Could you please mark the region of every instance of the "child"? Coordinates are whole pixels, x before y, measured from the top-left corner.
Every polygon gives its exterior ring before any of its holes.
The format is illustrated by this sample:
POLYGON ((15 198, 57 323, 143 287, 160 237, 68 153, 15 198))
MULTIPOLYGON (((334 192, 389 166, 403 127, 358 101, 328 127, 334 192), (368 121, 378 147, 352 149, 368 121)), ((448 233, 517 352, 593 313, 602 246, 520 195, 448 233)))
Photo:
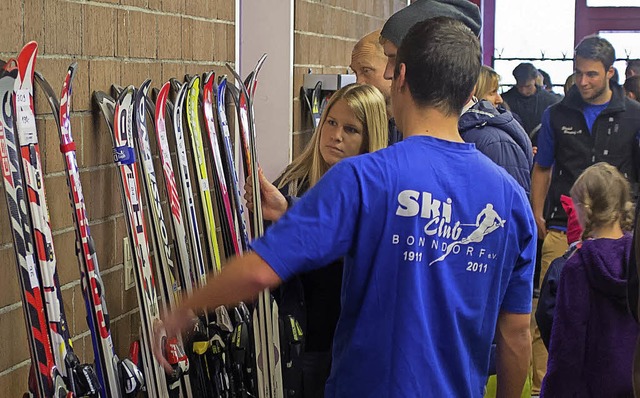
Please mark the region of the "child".
POLYGON ((638 334, 638 327, 627 308, 626 301, 627 268, 629 260, 632 240, 631 233, 633 214, 629 184, 621 173, 614 167, 606 163, 597 163, 584 171, 576 181, 570 192, 576 208, 579 222, 583 229, 583 245, 567 261, 561 273, 551 336, 547 374, 543 382, 541 396, 554 397, 633 397, 632 380, 632 361, 635 344, 638 334))

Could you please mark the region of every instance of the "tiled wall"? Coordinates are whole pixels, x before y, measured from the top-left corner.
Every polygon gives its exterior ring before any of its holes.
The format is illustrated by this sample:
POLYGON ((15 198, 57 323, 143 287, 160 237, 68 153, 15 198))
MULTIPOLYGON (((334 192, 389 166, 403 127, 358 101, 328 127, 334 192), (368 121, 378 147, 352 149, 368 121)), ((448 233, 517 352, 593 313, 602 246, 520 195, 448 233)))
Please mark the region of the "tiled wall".
MULTIPOLYGON (((39 42, 39 55, 36 67, 59 94, 67 68, 72 61, 77 61, 79 65, 74 86, 71 121, 91 231, 95 240, 111 318, 112 332, 117 353, 126 357, 129 344, 138 334, 139 317, 135 289, 125 290, 123 271, 123 240, 126 235, 117 171, 112 161, 111 138, 101 117, 91 100, 93 90, 109 91, 111 84, 138 85, 146 78, 153 78, 152 87, 158 87, 169 78, 215 70, 220 73, 224 70, 224 62, 233 62, 235 51, 235 1, 228 0, 0 0, 0 11, 3 21, 0 25, 0 59, 13 58, 26 42, 33 40, 39 42)), ((76 352, 83 361, 92 361, 93 355, 79 279, 78 263, 75 254, 75 236, 62 155, 59 150, 59 138, 47 103, 36 86, 36 105, 38 133, 45 171, 45 183, 65 308, 76 352)), ((0 360, 0 397, 19 397, 26 391, 29 362, 28 348, 4 192, 0 192, 0 360)))

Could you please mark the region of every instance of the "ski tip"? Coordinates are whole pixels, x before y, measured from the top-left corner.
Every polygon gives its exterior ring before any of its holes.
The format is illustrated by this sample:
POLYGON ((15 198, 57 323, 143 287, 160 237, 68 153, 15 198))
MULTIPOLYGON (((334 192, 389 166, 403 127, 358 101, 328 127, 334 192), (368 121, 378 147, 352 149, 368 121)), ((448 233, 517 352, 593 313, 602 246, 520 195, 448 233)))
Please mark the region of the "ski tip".
POLYGON ((210 84, 213 85, 213 83, 215 80, 215 73, 214 71, 210 71, 205 73, 203 78, 204 84, 205 86, 210 84))
POLYGON ((68 68, 67 73, 69 76, 69 82, 70 82, 74 79, 77 72, 78 67, 78 63, 74 61, 74 62, 70 64, 68 68))
POLYGON ((137 91, 141 94, 138 94, 142 97, 147 95, 150 87, 151 81, 152 80, 148 78, 140 85, 137 91))

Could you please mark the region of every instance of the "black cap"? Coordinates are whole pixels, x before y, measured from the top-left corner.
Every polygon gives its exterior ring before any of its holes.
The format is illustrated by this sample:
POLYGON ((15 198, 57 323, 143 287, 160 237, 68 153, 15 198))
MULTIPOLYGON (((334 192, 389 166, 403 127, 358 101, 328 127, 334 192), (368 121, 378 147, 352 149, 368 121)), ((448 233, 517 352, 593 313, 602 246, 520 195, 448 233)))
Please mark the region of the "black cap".
POLYGON ((398 47, 399 47, 404 37, 412 26, 421 21, 438 17, 447 17, 461 21, 477 36, 479 36, 482 23, 479 8, 469 0, 418 0, 392 15, 385 23, 381 32, 381 36, 390 41, 398 47))

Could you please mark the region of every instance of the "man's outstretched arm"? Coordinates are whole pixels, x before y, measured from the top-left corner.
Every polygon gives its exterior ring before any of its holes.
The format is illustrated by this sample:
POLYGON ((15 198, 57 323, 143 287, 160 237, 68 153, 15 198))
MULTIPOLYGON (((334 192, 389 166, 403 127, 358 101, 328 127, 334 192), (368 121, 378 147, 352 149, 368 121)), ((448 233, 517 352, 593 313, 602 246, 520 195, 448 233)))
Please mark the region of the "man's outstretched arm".
MULTIPOLYGON (((210 277, 206 286, 197 290, 189 297, 185 297, 181 304, 163 319, 167 335, 172 336, 192 326, 193 313, 198 312, 205 308, 214 309, 221 305, 234 305, 241 301, 249 301, 253 299, 265 288, 278 286, 282 281, 272 268, 256 253, 252 252, 233 259, 225 265, 219 275, 210 277)), ((162 357, 160 344, 161 330, 154 324, 155 340, 154 354, 162 366, 169 371, 171 368, 166 359, 162 357)))
POLYGON ((531 355, 530 314, 518 314, 501 311, 498 317, 496 336, 497 349, 496 353, 497 391, 496 398, 520 398, 528 372, 531 355))

